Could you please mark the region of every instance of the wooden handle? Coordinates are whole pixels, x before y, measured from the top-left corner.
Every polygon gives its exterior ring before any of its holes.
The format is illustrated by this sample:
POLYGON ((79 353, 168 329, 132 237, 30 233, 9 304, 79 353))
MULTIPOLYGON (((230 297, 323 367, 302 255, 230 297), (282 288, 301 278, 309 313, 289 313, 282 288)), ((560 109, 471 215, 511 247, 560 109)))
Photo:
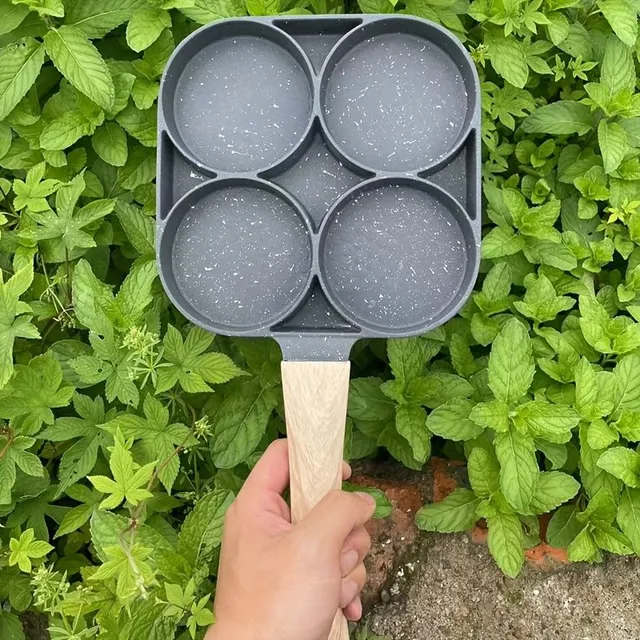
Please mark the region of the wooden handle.
MULTIPOLYGON (((290 483, 292 518, 294 523, 300 521, 331 489, 340 489, 342 481, 342 466, 350 366, 350 362, 290 362, 284 361, 281 366, 290 462, 290 483)), ((349 640, 347 621, 341 611, 338 611, 328 640, 349 640)))

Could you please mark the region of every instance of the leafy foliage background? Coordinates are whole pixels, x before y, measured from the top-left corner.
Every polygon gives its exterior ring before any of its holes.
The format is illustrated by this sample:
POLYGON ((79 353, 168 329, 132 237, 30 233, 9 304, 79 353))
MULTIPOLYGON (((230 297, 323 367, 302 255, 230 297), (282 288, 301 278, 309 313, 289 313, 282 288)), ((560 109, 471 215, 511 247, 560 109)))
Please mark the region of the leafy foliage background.
MULTIPOLYGON (((472 298, 458 318, 420 339, 359 343, 354 351, 346 457, 391 456, 412 469, 421 469, 433 451, 468 462, 470 486, 417 514, 420 527, 443 532, 465 530, 481 517, 489 524, 489 548, 503 571, 514 577, 521 570, 524 548, 539 541, 539 514, 553 512, 546 536, 550 544, 568 547, 571 560, 598 562, 603 553, 640 554, 640 295, 640 96, 637 92, 638 0, 360 0, 216 0, 0 0, 0 524, 0 638, 24 639, 20 613, 34 608, 49 615, 52 639, 201 638, 208 624, 223 515, 254 461, 270 440, 284 432, 278 348, 270 342, 216 338, 185 324, 163 295, 154 262, 156 100, 161 72, 176 43, 201 24, 224 17, 278 13, 405 12, 439 22, 455 32, 469 48, 482 78, 485 217, 482 274, 472 298)), ((390 508, 379 493, 379 516, 390 508)))

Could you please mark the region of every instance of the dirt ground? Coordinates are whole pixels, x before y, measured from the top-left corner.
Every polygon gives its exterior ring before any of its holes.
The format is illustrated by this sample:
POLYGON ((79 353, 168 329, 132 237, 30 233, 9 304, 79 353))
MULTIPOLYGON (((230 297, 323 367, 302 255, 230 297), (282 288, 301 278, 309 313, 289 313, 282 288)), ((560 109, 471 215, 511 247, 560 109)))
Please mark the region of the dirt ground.
MULTIPOLYGON (((608 557, 602 565, 593 566, 527 562, 522 574, 514 581, 500 572, 489 554, 486 544, 475 542, 466 534, 450 535, 428 534, 418 531, 414 523, 415 512, 426 502, 440 500, 457 486, 466 485, 465 470, 457 463, 433 458, 422 473, 415 473, 387 461, 381 463, 367 462, 355 467, 352 481, 363 486, 376 486, 385 492, 393 507, 389 517, 369 523, 374 547, 367 562, 370 580, 362 597, 368 612, 366 621, 371 631, 395 640, 640 640, 640 558, 608 557)), ((28 614, 24 617, 27 640, 44 640, 49 637, 45 630, 46 624, 39 616, 28 614)))
POLYGON ((455 535, 426 534, 422 537, 415 552, 396 569, 395 577, 382 594, 387 603, 376 606, 367 618, 371 631, 399 640, 640 640, 640 559, 609 557, 604 564, 590 567, 582 565, 564 566, 547 573, 527 565, 520 577, 514 580, 505 577, 494 564, 485 545, 475 544, 465 534, 455 535))

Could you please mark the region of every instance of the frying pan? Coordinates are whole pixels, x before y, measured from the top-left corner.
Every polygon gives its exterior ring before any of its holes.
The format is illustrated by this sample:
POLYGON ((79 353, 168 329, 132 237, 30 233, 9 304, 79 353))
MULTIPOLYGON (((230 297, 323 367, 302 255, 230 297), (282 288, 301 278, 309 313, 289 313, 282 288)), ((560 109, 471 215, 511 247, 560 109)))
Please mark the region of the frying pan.
MULTIPOLYGON (((276 338, 283 351, 282 376, 290 454, 292 518, 298 522, 329 490, 340 487, 351 348, 357 339, 412 336, 429 331, 454 316, 469 296, 478 271, 480 232, 479 84, 473 63, 456 38, 435 24, 409 16, 363 16, 251 18, 220 21, 196 31, 176 49, 163 76, 159 108, 159 145, 157 251, 161 279, 170 299, 188 320, 210 331, 226 335, 276 338)), ((329 640, 348 640, 347 622, 339 611, 329 640)))

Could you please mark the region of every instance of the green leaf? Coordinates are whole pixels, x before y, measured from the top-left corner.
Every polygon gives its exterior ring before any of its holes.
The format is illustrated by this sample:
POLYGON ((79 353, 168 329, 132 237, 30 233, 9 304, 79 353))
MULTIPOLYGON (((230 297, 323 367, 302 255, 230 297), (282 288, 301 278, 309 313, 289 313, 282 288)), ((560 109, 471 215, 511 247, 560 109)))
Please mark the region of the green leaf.
POLYGON ((481 500, 471 490, 458 488, 441 502, 426 505, 419 510, 416 515, 416 524, 422 530, 446 533, 464 531, 472 527, 477 519, 475 512, 481 500))
POLYGON ((542 452, 547 460, 551 463, 551 469, 555 470, 563 468, 567 463, 570 451, 567 445, 563 444, 554 443, 538 438, 535 442, 536 449, 542 452))
MULTIPOLYGON (((152 182, 155 177, 156 168, 155 159, 155 154, 148 149, 141 146, 134 146, 130 151, 127 162, 124 167, 119 168, 118 173, 118 181, 122 188, 132 191, 141 186, 152 182)), ((123 122, 119 117, 118 121, 130 134, 131 132, 123 122)))
POLYGON ((557 46, 566 39, 570 31, 570 25, 566 17, 559 11, 556 11, 547 13, 547 18, 549 22, 547 29, 549 33, 549 37, 553 44, 557 46))
POLYGON ((423 462, 428 458, 431 452, 431 435, 427 429, 426 418, 426 412, 422 407, 416 404, 401 404, 396 407, 396 420, 395 422, 397 431, 410 445, 413 451, 413 455, 416 460, 423 462))
MULTIPOLYGON (((108 559, 107 549, 111 546, 120 544, 124 533, 129 529, 130 519, 98 508, 92 515, 90 524, 91 540, 98 558, 104 562, 108 559)), ((178 556, 176 549, 157 531, 148 525, 138 523, 135 539, 147 547, 155 549, 156 555, 160 552, 166 552, 178 556)))
POLYGON ((106 580, 116 578, 116 597, 124 603, 131 603, 140 593, 140 589, 152 584, 154 577, 154 572, 148 560, 152 550, 137 542, 126 548, 122 544, 106 547, 104 551, 107 559, 91 576, 92 581, 106 580))
POLYGON ((34 435, 38 433, 44 423, 50 425, 54 423, 54 415, 52 409, 64 407, 69 405, 73 392, 73 388, 68 386, 61 386, 63 379, 61 366, 56 359, 47 354, 32 359, 28 365, 18 365, 15 376, 8 387, 3 391, 0 397, 0 416, 7 419, 21 419, 21 433, 28 435, 34 435))
POLYGON ((394 5, 391 4, 390 0, 358 0, 358 5, 363 13, 374 13, 378 14, 383 13, 393 13, 394 9, 394 5))
POLYGON ((142 210, 135 206, 118 200, 115 206, 115 213, 129 241, 133 247, 141 256, 148 257, 155 257, 155 227, 153 219, 149 216, 145 215, 142 210))
POLYGON ((497 457, 500 463, 500 482, 502 493, 511 506, 518 511, 525 512, 535 492, 537 479, 539 472, 535 454, 535 448, 532 438, 521 434, 513 429, 503 433, 498 433, 494 441, 497 457))
POLYGON ((408 441, 397 432, 395 424, 391 424, 382 431, 378 438, 378 445, 386 448, 393 457, 407 467, 416 471, 420 471, 424 465, 424 461, 419 461, 414 458, 413 451, 408 441))
POLYGON ((33 438, 22 436, 18 436, 9 441, 7 437, 0 438, 0 442, 5 454, 0 459, 0 505, 7 505, 12 503, 12 496, 11 491, 16 482, 17 474, 16 467, 29 476, 34 476, 43 477, 45 473, 44 467, 37 456, 27 450, 31 448, 35 442, 33 438))
POLYGON ((26 38, 0 49, 0 120, 5 119, 18 104, 34 84, 44 62, 45 51, 41 43, 32 38, 26 38))
MULTIPOLYGON (((126 108, 119 113, 116 118, 117 122, 125 129, 128 134, 137 140, 146 147, 155 147, 157 143, 157 118, 155 109, 149 109, 143 110, 139 109, 133 104, 129 104, 126 108)), ((149 155, 140 152, 138 157, 134 156, 137 161, 137 165, 132 163, 132 169, 126 173, 126 180, 132 181, 133 168, 139 166, 148 161, 149 155)), ((141 178, 139 184, 143 184, 151 180, 153 176, 151 176, 147 179, 141 178)), ((123 186, 127 186, 123 179, 123 186)), ((132 189, 137 185, 128 187, 132 189)))
POLYGON ((600 456, 597 462, 597 466, 624 482, 628 486, 634 488, 640 487, 640 454, 625 447, 617 446, 609 449, 600 456))
POLYGON ((0 0, 0 35, 6 34, 17 28, 24 20, 29 13, 29 8, 24 5, 18 5, 12 4, 11 0, 0 0))
POLYGON ((627 537, 612 525, 604 522, 598 522, 593 529, 593 536, 595 541, 599 548, 620 555, 629 555, 633 553, 630 542, 627 537))
MULTIPOLYGON (((66 512, 54 537, 58 538, 78 530, 86 524, 90 519, 97 507, 103 495, 96 491, 87 491, 86 501, 66 512)), ((86 489, 82 484, 77 486, 81 486, 86 489)))
POLYGON ((534 493, 528 508, 528 512, 534 515, 538 515, 552 511, 564 503, 572 499, 578 492, 580 488, 580 484, 570 475, 559 471, 553 471, 549 472, 541 472, 538 476, 534 493))
POLYGON ((619 419, 615 424, 615 430, 609 424, 608 428, 613 430, 614 434, 614 440, 617 440, 616 429, 622 437, 632 442, 640 441, 640 414, 634 413, 627 411, 623 411, 619 419))
POLYGON ((550 546, 560 548, 566 548, 576 537, 584 527, 583 523, 579 522, 576 518, 578 510, 576 505, 569 505, 560 508, 554 513, 547 527, 547 541, 550 546))
POLYGON ((517 310, 524 315, 535 320, 540 323, 554 320, 559 313, 570 309, 575 305, 575 300, 567 296, 557 296, 554 288, 550 280, 541 274, 531 285, 529 280, 525 281, 527 285, 527 291, 522 301, 517 301, 513 304, 517 310))
POLYGON ((81 259, 76 265, 73 276, 73 300, 75 313, 81 324, 90 329, 100 332, 107 321, 103 310, 111 304, 113 298, 110 287, 96 278, 88 262, 81 259))
POLYGON ((611 36, 607 40, 601 68, 601 83, 607 87, 612 96, 625 88, 634 91, 636 76, 633 60, 630 49, 621 42, 619 38, 611 36))
POLYGON ((588 443, 591 448, 595 450, 604 449, 619 439, 617 430, 613 427, 609 425, 602 419, 598 419, 591 423, 588 428, 587 437, 588 443))
POLYGON ((224 516, 233 499, 233 494, 228 491, 215 490, 199 500, 192 511, 188 514, 180 531, 178 548, 193 568, 210 561, 214 550, 220 545, 222 538, 224 516))
POLYGON ((385 518, 389 516, 393 510, 393 505, 389 499, 383 491, 375 487, 369 487, 343 482, 342 489, 349 492, 363 492, 372 496, 376 502, 376 508, 372 517, 375 519, 385 518))
POLYGON ((486 259, 493 259, 516 254, 524 248, 525 244, 525 240, 523 236, 515 234, 512 228, 499 226, 494 228, 483 238, 482 247, 482 257, 486 259))
POLYGON ((208 392, 212 390, 209 384, 222 384, 245 373, 234 364, 229 357, 221 353, 207 351, 213 341, 213 336, 196 327, 192 327, 185 342, 178 330, 169 324, 163 341, 164 349, 164 357, 168 363, 159 372, 156 392, 166 391, 178 384, 188 393, 208 392))
POLYGON ((630 47, 635 47, 638 31, 638 18, 635 6, 627 0, 598 0, 596 4, 609 23, 613 31, 624 44, 630 47))
POLYGON ((608 353, 612 351, 611 340, 608 333, 610 318, 606 311, 593 296, 582 295, 579 300, 581 316, 580 321, 580 327, 586 341, 599 352, 608 353))
POLYGON ((90 39, 101 38, 114 29, 129 20, 132 16, 135 10, 146 4, 146 0, 103 0, 97 3, 84 0, 65 0, 65 24, 75 27, 80 30, 90 39))
MULTIPOLYGON (((473 294, 473 299, 476 305, 485 315, 492 315, 509 309, 509 296, 512 284, 512 271, 510 267, 507 263, 498 263, 489 271, 484 280, 482 286, 482 292, 473 294)), ((508 195, 512 190, 503 190, 503 198, 507 201, 509 200, 508 195)))
POLYGON ((625 487, 622 492, 621 498, 616 520, 620 528, 632 545, 633 550, 636 554, 640 554, 640 490, 625 487))
POLYGON ((394 403, 381 392, 380 387, 383 381, 380 378, 372 377, 366 378, 357 378, 350 381, 349 399, 347 412, 349 416, 357 420, 374 421, 391 419, 394 415, 394 403))
POLYGON ((595 370, 586 358, 582 358, 577 367, 575 373, 576 392, 575 401, 575 405, 576 409, 581 416, 589 421, 599 417, 605 414, 602 409, 606 410, 607 406, 599 404, 599 391, 597 383, 595 370))
POLYGON ((469 377, 478 371, 480 367, 474 359, 473 355, 464 337, 457 334, 451 336, 449 347, 452 364, 456 372, 463 377, 469 377))
POLYGON ((125 165, 128 157, 128 151, 126 133, 116 122, 109 121, 96 130, 92 138, 92 146, 100 158, 109 164, 115 166, 120 167, 125 165))
POLYGON ((625 357, 620 360, 614 371, 615 376, 617 397, 615 403, 615 409, 627 410, 640 413, 640 356, 634 354, 625 357))
POLYGON ((25 640, 26 636, 25 636, 22 623, 19 617, 15 614, 4 611, 0 612, 0 637, 7 640, 25 640))
POLYGON ((426 350, 426 346, 422 338, 417 337, 413 338, 393 339, 387 340, 387 352, 391 369, 395 378, 405 383, 412 379, 423 375, 426 364, 428 359, 426 350))
POLYGON ((529 71, 526 56, 519 41, 514 38, 509 38, 499 33, 491 32, 487 32, 485 36, 486 43, 489 48, 491 63, 497 73, 514 86, 520 88, 524 87, 528 79, 529 71))
POLYGON ((115 201, 107 199, 94 201, 76 211, 76 206, 80 197, 86 186, 83 175, 80 174, 69 183, 61 187, 56 194, 56 206, 55 211, 49 210, 32 215, 38 225, 24 233, 23 238, 30 240, 34 240, 41 243, 43 253, 49 262, 63 262, 71 257, 78 257, 86 252, 86 249, 97 246, 95 239, 87 229, 95 228, 95 223, 112 212, 115 205, 115 201))
POLYGON ((201 24, 205 24, 222 18, 231 17, 245 16, 247 12, 244 3, 239 0, 194 0, 193 6, 180 8, 181 12, 191 19, 201 24))
POLYGON ((64 16, 64 6, 62 0, 13 0, 15 4, 24 4, 30 7, 32 11, 34 11, 41 16, 52 16, 60 18, 64 16))
POLYGON ((495 511, 494 515, 486 517, 488 528, 488 535, 487 540, 490 552, 503 572, 514 579, 520 572, 524 561, 523 534, 521 522, 516 515, 495 511))
POLYGON ((487 498, 494 494, 498 493, 500 489, 500 468, 497 459, 492 453, 481 447, 474 447, 467 460, 469 479, 473 490, 476 495, 483 498, 487 498))
POLYGON ((156 466, 155 461, 141 467, 133 461, 132 455, 121 433, 117 433, 115 439, 115 445, 109 448, 111 452, 109 463, 113 479, 103 476, 92 476, 88 478, 97 490, 110 495, 99 504, 102 509, 113 509, 117 507, 125 500, 135 507, 140 502, 153 496, 146 488, 156 466))
POLYGON ((593 536, 592 527, 588 526, 581 530, 575 538, 569 545, 567 549, 569 561, 578 562, 582 561, 589 562, 599 562, 602 556, 598 549, 598 546, 593 536))
POLYGON ((490 428, 499 432, 504 432, 508 430, 510 422, 510 415, 509 406, 505 403, 499 400, 495 400, 490 402, 476 404, 471 411, 469 418, 479 425, 490 428))
POLYGON ((514 422, 516 427, 523 433, 528 433, 531 437, 542 438, 557 443, 565 443, 571 439, 571 429, 579 423, 580 417, 571 407, 563 405, 555 405, 544 401, 536 400, 521 405, 517 408, 514 422))
POLYGON ((43 149, 50 151, 59 151, 64 150, 76 143, 81 138, 87 135, 91 135, 95 129, 95 125, 86 119, 82 113, 75 111, 71 111, 63 114, 52 121, 45 126, 40 136, 40 144, 43 149))
POLYGON ((165 28, 171 28, 171 17, 168 11, 158 8, 150 8, 141 8, 136 11, 130 19, 127 27, 126 36, 127 42, 130 48, 137 52, 143 51, 156 41, 165 28))
POLYGON ((140 260, 133 265, 121 286, 115 298, 115 304, 124 318, 128 318, 128 324, 136 324, 153 299, 152 287, 157 275, 157 266, 154 260, 140 260))
POLYGON ((531 384, 535 370, 532 352, 531 341, 527 330, 523 324, 514 318, 506 324, 493 344, 489 361, 489 386, 498 400, 509 403, 519 400, 525 395, 531 384))
POLYGON ((618 506, 618 500, 619 488, 612 488, 602 487, 592 496, 585 510, 579 516, 579 520, 586 522, 594 522, 592 523, 604 522, 611 523, 615 518, 618 506))
POLYGON ((522 125, 523 130, 527 133, 542 133, 558 135, 565 135, 574 134, 583 135, 589 132, 593 127, 593 119, 589 107, 579 102, 562 100, 540 107, 525 119, 522 125))
POLYGON ((180 463, 179 457, 173 454, 177 447, 189 448, 197 443, 186 426, 179 423, 169 424, 169 414, 165 407, 149 394, 145 399, 143 407, 146 419, 132 414, 122 414, 103 425, 104 429, 115 435, 119 432, 127 439, 140 440, 144 459, 148 463, 158 460, 161 467, 159 478, 169 494, 179 473, 180 463))
POLYGON ((17 564, 20 570, 26 573, 31 572, 32 566, 32 560, 38 560, 42 558, 52 551, 53 547, 46 542, 39 540, 34 540, 34 529, 28 529, 21 534, 19 539, 12 538, 9 543, 10 554, 9 559, 9 566, 13 566, 17 564))
POLYGON ((68 26, 63 26, 58 29, 49 31, 44 40, 47 53, 56 67, 77 89, 104 109, 110 109, 115 99, 115 91, 113 81, 106 64, 99 52, 79 28, 68 26))
POLYGON ((471 440, 481 435, 484 430, 483 426, 478 424, 470 419, 470 414, 474 404, 468 400, 461 398, 455 398, 439 406, 430 413, 427 419, 427 426, 430 431, 436 435, 454 441, 471 440))
POLYGON ((601 120, 598 127, 598 140, 603 159, 605 172, 609 174, 615 171, 620 165, 627 151, 627 136, 625 130, 618 123, 601 120))
POLYGON ((220 468, 231 468, 244 461, 254 451, 264 434, 271 414, 278 402, 277 393, 272 389, 263 389, 258 379, 252 379, 241 383, 230 390, 221 407, 213 426, 214 436, 211 442, 211 451, 215 465, 220 468))
POLYGON ((30 265, 18 271, 5 282, 0 281, 0 390, 4 387, 11 378, 14 372, 13 357, 13 347, 16 338, 36 339, 40 337, 39 331, 30 322, 31 308, 20 301, 20 297, 27 291, 33 280, 33 269, 30 265))

